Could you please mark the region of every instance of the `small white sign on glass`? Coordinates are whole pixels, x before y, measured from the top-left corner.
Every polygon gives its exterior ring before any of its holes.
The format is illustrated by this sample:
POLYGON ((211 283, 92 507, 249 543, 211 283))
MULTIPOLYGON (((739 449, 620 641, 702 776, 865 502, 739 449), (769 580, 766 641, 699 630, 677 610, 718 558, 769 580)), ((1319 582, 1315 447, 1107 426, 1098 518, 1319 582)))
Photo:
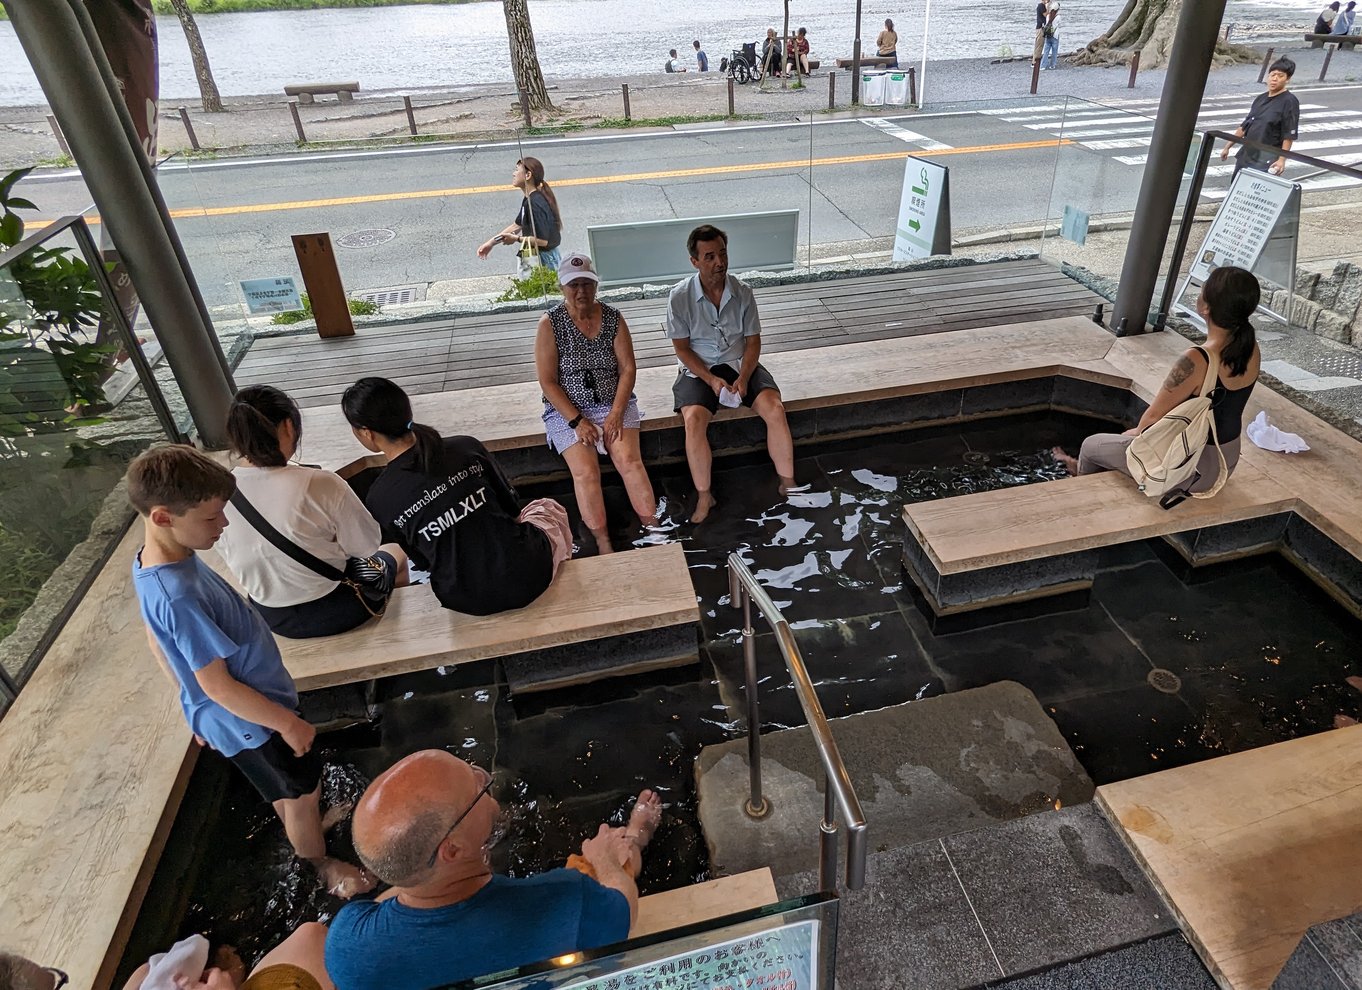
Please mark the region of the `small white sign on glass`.
POLYGON ((239 283, 250 315, 258 315, 303 310, 303 304, 293 277, 274 277, 243 280, 239 283))

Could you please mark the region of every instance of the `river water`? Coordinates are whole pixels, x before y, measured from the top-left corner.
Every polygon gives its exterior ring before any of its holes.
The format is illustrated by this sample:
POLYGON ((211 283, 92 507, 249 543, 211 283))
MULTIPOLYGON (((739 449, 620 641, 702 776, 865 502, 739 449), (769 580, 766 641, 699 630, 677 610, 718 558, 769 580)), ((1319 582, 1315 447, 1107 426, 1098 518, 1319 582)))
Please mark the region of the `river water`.
MULTIPOLYGON (((225 97, 280 93, 284 83, 358 79, 365 90, 443 88, 480 84, 511 84, 502 4, 492 0, 457 5, 335 9, 199 15, 197 19, 220 91, 225 97)), ((716 69, 721 56, 741 43, 761 38, 769 25, 781 30, 782 5, 774 0, 761 3, 714 0, 533 0, 530 6, 540 60, 546 76, 564 79, 659 73, 671 46, 689 55, 692 39, 700 39, 716 69)), ((1031 51, 1033 0, 983 4, 969 0, 933 0, 927 42, 930 59, 991 57, 1031 51)), ((850 54, 854 15, 853 0, 800 0, 790 26, 807 26, 814 56, 829 59, 850 54)), ((1230 0, 1225 19, 1258 34, 1280 33, 1310 20, 1319 0, 1230 0)), ((898 30, 900 58, 921 59, 924 30, 924 0, 904 4, 864 3, 863 50, 870 51, 885 16, 894 18, 898 30)), ((9 22, 0 22, 0 106, 37 105, 45 101, 9 22)), ((183 33, 175 17, 158 17, 163 97, 178 99, 198 95, 183 33)), ((1123 0, 1064 0, 1061 38, 1066 49, 1100 35, 1124 6, 1123 0)))

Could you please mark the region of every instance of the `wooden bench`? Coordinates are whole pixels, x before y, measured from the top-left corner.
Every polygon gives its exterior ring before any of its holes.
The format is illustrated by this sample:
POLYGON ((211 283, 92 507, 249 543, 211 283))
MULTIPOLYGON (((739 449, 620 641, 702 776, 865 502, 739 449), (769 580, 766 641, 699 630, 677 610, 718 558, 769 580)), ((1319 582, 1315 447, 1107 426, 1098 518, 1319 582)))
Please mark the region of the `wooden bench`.
MULTIPOLYGON (((861 68, 872 67, 891 67, 891 62, 898 62, 887 57, 861 55, 860 62, 861 68)), ((851 69, 856 61, 852 57, 836 58, 836 65, 838 69, 851 69)))
POLYGON ((1340 49, 1353 50, 1362 39, 1362 35, 1351 34, 1347 35, 1326 35, 1310 33, 1305 33, 1304 39, 1311 42, 1311 49, 1320 49, 1326 44, 1336 44, 1340 49))
POLYGON ((794 268, 799 228, 799 210, 794 209, 713 217, 699 217, 588 226, 587 233, 590 253, 598 271, 609 274, 599 284, 604 288, 627 285, 670 284, 694 273, 686 246, 687 235, 698 225, 708 223, 718 226, 728 235, 730 252, 743 263, 730 268, 732 272, 759 270, 766 271, 788 270, 794 268))
POLYGON ((353 101, 353 94, 359 92, 361 85, 357 82, 289 84, 284 86, 284 93, 289 96, 297 96, 299 104, 313 104, 317 95, 336 94, 340 103, 349 103, 353 101))
POLYGON ((779 900, 770 868, 763 868, 715 879, 639 898, 638 917, 630 930, 630 939, 708 921, 773 904, 779 900))

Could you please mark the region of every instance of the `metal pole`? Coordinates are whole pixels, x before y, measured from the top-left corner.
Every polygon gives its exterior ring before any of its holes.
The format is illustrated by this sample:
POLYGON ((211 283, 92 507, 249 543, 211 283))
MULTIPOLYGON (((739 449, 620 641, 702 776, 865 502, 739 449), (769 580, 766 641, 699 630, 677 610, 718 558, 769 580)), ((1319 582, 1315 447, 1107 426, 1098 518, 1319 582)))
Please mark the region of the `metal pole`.
POLYGON ((178 109, 179 116, 188 136, 192 149, 196 151, 200 150, 200 145, 197 139, 187 108, 181 105, 178 109))
POLYGON ((861 50, 862 0, 856 0, 854 35, 851 70, 852 74, 850 103, 853 107, 859 104, 860 71, 861 50))
POLYGON ((418 135, 418 131, 411 99, 409 95, 403 95, 403 103, 410 133, 413 137, 418 135))
MULTIPOLYGON (((628 83, 622 84, 622 91, 624 114, 624 118, 626 122, 631 120, 631 113, 629 91, 628 83)), ((731 79, 730 81, 730 93, 731 91, 731 79)))
POLYGON ((19 687, 2 665, 0 665, 0 693, 7 695, 11 701, 17 699, 19 687))
POLYGON ((78 161, 89 192, 125 263, 183 394, 190 414, 206 446, 224 446, 226 415, 234 389, 223 360, 204 360, 221 355, 220 345, 200 305, 192 278, 179 253, 171 224, 140 146, 130 139, 112 93, 72 4, 54 0, 3 0, 15 32, 78 161))
POLYGON ((1337 45, 1325 44, 1325 55, 1318 81, 1324 81, 1326 76, 1333 53, 1339 46, 1337 45))
POLYGON ((820 824, 820 892, 836 893, 836 879, 838 855, 836 842, 837 838, 836 808, 834 790, 831 782, 825 773, 824 786, 825 796, 823 818, 820 824))
POLYGON ((1215 142, 1214 138, 1205 135, 1202 140, 1196 164, 1188 184, 1187 195, 1170 262, 1155 324, 1157 330, 1163 329, 1170 314, 1182 261, 1190 238, 1192 224, 1200 197, 1206 172, 1215 142))
POLYGON ((836 74, 835 67, 829 74, 829 83, 828 110, 834 109, 835 104, 836 74))
POLYGON ((71 150, 54 115, 48 113, 46 117, 50 127, 57 142, 63 153, 68 157, 72 157, 71 150))
POLYGON ((1274 52, 1274 48, 1269 48, 1264 57, 1257 80, 1258 83, 1263 83, 1269 67, 1271 63, 1274 52))
POLYGON ((755 643, 755 633, 752 623, 752 610, 750 597, 744 589, 740 591, 743 613, 743 632, 745 678, 747 698, 748 750, 750 781, 750 795, 744 809, 748 816, 755 819, 765 818, 770 813, 770 806, 763 794, 761 773, 760 738, 761 723, 760 718, 755 643))
POLYGON ((1032 66, 1032 71, 1030 87, 1030 95, 1036 95, 1038 88, 1038 84, 1040 68, 1040 61, 1033 61, 1032 66))
POLYGON ((924 28, 920 77, 918 81, 918 94, 920 99, 919 108, 925 104, 925 86, 927 70, 927 59, 931 0, 926 0, 924 12, 924 28))
POLYGON ((301 145, 307 143, 307 141, 305 133, 298 109, 298 101, 289 99, 288 104, 297 135, 298 141, 301 145))
POLYGON ((1178 182, 1193 135, 1227 0, 1203 0, 1183 5, 1179 18, 1121 273, 1112 322, 1118 334, 1144 332, 1178 194, 1178 182))
POLYGON ((1141 55, 1141 49, 1136 49, 1133 54, 1131 62, 1128 83, 1128 88, 1133 89, 1135 86, 1141 55))

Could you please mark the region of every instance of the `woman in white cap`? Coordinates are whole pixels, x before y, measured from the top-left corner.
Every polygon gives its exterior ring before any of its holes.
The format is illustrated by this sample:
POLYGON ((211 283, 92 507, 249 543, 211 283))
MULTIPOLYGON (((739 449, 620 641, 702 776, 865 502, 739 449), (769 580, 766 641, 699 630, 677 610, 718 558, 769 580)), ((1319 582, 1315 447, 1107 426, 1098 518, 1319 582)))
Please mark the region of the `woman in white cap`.
POLYGON ((596 300, 598 276, 589 256, 574 253, 562 259, 557 270, 564 301, 539 319, 535 351, 538 379, 543 390, 544 420, 549 446, 565 458, 572 475, 578 508, 601 553, 612 552, 601 485, 599 454, 608 454, 624 484, 633 509, 645 527, 657 526, 657 501, 641 457, 639 440, 640 414, 635 395, 636 365, 628 326, 619 311, 596 300))

